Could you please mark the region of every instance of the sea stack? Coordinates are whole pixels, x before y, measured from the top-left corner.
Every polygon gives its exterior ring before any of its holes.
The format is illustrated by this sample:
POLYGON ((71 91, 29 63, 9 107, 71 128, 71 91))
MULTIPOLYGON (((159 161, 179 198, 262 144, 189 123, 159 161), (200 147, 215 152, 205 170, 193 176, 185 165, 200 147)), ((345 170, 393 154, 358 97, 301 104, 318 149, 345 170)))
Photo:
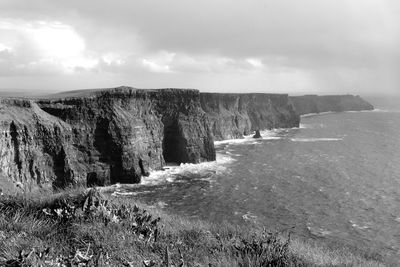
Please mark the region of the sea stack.
POLYGON ((262 137, 259 130, 258 129, 255 131, 255 135, 254 133, 253 138, 262 138, 262 137))
POLYGON ((210 121, 210 127, 215 139, 219 140, 243 138, 244 135, 248 135, 257 130, 266 130, 276 128, 290 128, 299 126, 300 118, 289 98, 288 94, 276 94, 254 93, 241 94, 227 93, 200 93, 200 98, 201 106, 210 121))

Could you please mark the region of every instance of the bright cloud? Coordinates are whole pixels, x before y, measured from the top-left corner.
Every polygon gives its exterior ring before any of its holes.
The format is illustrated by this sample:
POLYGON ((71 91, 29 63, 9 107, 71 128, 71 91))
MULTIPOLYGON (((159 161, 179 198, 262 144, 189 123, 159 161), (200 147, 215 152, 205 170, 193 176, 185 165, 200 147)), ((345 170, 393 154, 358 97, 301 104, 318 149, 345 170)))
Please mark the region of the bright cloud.
POLYGON ((77 68, 91 69, 98 63, 97 59, 87 56, 87 53, 84 40, 71 26, 55 21, 28 21, 11 19, 7 20, 3 19, 0 23, 0 51, 5 50, 12 51, 13 57, 6 63, 11 65, 10 71, 35 72, 35 71, 42 72, 48 67, 50 73, 54 73, 55 69, 61 72, 70 72, 77 68))
POLYGON ((0 52, 3 51, 10 51, 11 49, 11 48, 1 43, 0 44, 0 52))
POLYGON ((172 72, 171 68, 169 64, 174 60, 175 54, 176 53, 171 53, 164 51, 162 51, 157 54, 149 58, 143 58, 142 60, 142 64, 146 67, 152 72, 161 73, 165 73, 172 72))
POLYGON ((377 91, 391 93, 400 91, 400 49, 400 2, 396 0, 338 0, 332 1, 310 0, 296 1, 250 0, 246 1, 206 0, 200 2, 175 0, 163 1, 137 1, 115 0, 111 1, 79 0, 58 1, 50 0, 0 0, 0 83, 4 86, 65 87, 101 87, 112 84, 148 87, 187 87, 218 91, 232 91, 251 90, 261 92, 314 92, 319 89, 321 93, 373 93, 377 91), (47 82, 51 78, 53 85, 47 82))
POLYGON ((110 52, 105 54, 102 57, 102 59, 105 63, 110 65, 113 64, 121 65, 125 63, 125 61, 122 56, 117 53, 110 52))
POLYGON ((248 58, 246 61, 251 65, 256 68, 262 68, 263 66, 263 62, 262 64, 261 60, 253 58, 248 58))
POLYGON ((83 39, 75 32, 73 28, 67 25, 57 22, 50 22, 40 21, 29 27, 27 27, 26 30, 32 39, 37 45, 41 50, 42 55, 46 57, 50 57, 63 59, 73 57, 81 56, 85 49, 85 43, 83 39))

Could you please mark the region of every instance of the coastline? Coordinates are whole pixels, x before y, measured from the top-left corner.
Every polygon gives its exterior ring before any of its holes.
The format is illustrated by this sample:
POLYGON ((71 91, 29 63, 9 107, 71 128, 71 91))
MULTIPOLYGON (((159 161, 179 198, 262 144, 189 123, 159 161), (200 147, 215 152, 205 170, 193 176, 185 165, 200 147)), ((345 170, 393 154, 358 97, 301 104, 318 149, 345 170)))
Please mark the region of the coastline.
MULTIPOLYGON (((59 100, 62 102, 57 103, 58 100, 52 100, 49 102, 43 102, 40 107, 32 101, 19 101, 15 100, 17 107, 12 106, 14 105, 10 99, 11 102, 5 102, 9 105, 11 105, 11 110, 12 112, 14 107, 16 109, 15 113, 11 113, 13 119, 18 119, 17 113, 16 111, 21 110, 24 112, 29 113, 29 109, 33 108, 34 112, 39 112, 38 114, 43 117, 43 120, 39 120, 40 123, 47 120, 45 128, 51 131, 55 130, 55 134, 60 135, 63 141, 61 151, 63 151, 65 159, 65 164, 71 164, 73 165, 68 165, 71 170, 76 170, 73 164, 75 164, 74 162, 69 160, 72 154, 68 155, 74 148, 69 145, 67 141, 70 140, 70 131, 73 132, 76 130, 72 130, 68 127, 74 128, 72 127, 82 127, 86 125, 82 123, 82 118, 87 119, 86 117, 80 117, 79 113, 80 103, 82 102, 83 107, 95 110, 98 109, 97 105, 100 105, 104 100, 107 108, 109 104, 111 108, 115 105, 117 105, 118 109, 127 107, 123 105, 118 101, 114 101, 110 95, 106 92, 101 94, 106 98, 99 100, 95 97, 89 97, 83 100, 78 98, 72 98, 68 100, 59 100), (67 101, 72 101, 76 108, 73 114, 79 114, 76 118, 68 113, 71 108, 70 103, 67 101), (52 129, 51 128, 52 119, 56 125, 60 125, 61 131, 52 129), (63 116, 71 116, 71 118, 63 116), (98 104, 97 101, 101 101, 98 104), (77 125, 73 124, 77 122, 77 125), (87 103, 92 103, 90 105, 87 103), (65 147, 69 147, 68 149, 65 147), (69 111, 66 113, 64 112, 69 111)), ((185 162, 181 162, 175 166, 166 166, 161 160, 163 170, 158 170, 153 166, 159 166, 153 162, 151 163, 154 165, 146 165, 145 171, 139 160, 139 164, 134 168, 138 168, 139 172, 146 173, 145 177, 141 178, 141 183, 137 183, 133 184, 129 183, 124 183, 120 181, 116 181, 116 183, 110 185, 106 185, 101 187, 96 187, 98 192, 103 195, 106 195, 106 198, 111 201, 116 201, 115 204, 120 206, 128 203, 132 204, 128 197, 134 194, 128 191, 142 186, 151 185, 155 185, 164 179, 167 181, 174 178, 168 178, 167 176, 171 174, 176 175, 181 175, 188 171, 197 170, 203 168, 209 168, 213 170, 219 168, 218 164, 220 163, 217 155, 216 161, 210 161, 196 160, 196 158, 206 157, 213 158, 211 154, 207 156, 203 156, 199 157, 198 154, 194 154, 195 156, 193 159, 185 162), (125 204, 120 204, 124 202, 125 204)), ((365 266, 379 266, 380 259, 376 259, 371 261, 367 258, 371 256, 364 257, 357 251, 353 252, 355 253, 345 254, 347 255, 344 259, 340 259, 345 253, 344 251, 332 250, 328 248, 321 251, 317 248, 322 245, 319 243, 315 245, 307 245, 307 242, 303 241, 299 239, 295 239, 292 244, 292 247, 290 247, 290 251, 284 252, 288 254, 281 255, 283 260, 289 258, 295 261, 305 262, 309 263, 313 265, 322 265, 327 264, 325 265, 333 264, 338 262, 342 264, 347 264, 365 266), (336 256, 330 256, 334 254, 336 256)), ((239 135, 235 136, 237 138, 217 141, 213 141, 213 147, 217 147, 222 146, 233 143, 240 143, 247 144, 255 142, 260 142, 253 138, 252 139, 252 135, 247 135, 244 133, 251 133, 250 129, 259 127, 257 126, 265 124, 256 124, 259 123, 253 117, 249 116, 246 120, 252 121, 256 121, 254 126, 246 126, 247 132, 244 132, 239 135)), ((30 190, 29 186, 25 188, 23 184, 20 184, 23 186, 17 190, 17 198, 23 198, 23 201, 25 204, 22 205, 22 211, 17 209, 16 213, 28 211, 29 215, 32 212, 28 210, 36 205, 37 201, 38 200, 34 199, 38 197, 33 194, 31 195, 28 191, 30 190), (26 206, 26 203, 33 203, 26 206), (22 187, 24 191, 20 191, 22 187)), ((16 136, 16 140, 13 140, 12 144, 17 148, 14 150, 15 155, 13 154, 12 153, 8 156, 15 159, 15 156, 16 155, 20 155, 17 157, 20 158, 21 153, 26 153, 26 151, 20 149, 19 144, 26 143, 26 138, 23 136, 30 134, 26 134, 31 130, 28 128, 23 128, 29 130, 24 130, 26 133, 13 130, 16 133, 9 132, 10 130, 7 131, 7 129, 4 131, 5 141, 9 135, 16 136)), ((284 128, 278 126, 281 124, 274 123, 270 125, 278 125, 277 127, 266 127, 270 130, 261 131, 261 135, 264 137, 260 140, 273 140, 281 138, 274 135, 274 133, 281 130, 296 129, 300 129, 305 126, 300 123, 296 127, 284 128)), ((233 121, 235 123, 237 116, 241 116, 246 113, 237 113, 236 108, 235 108, 226 113, 226 110, 222 112, 221 118, 217 117, 220 115, 214 117, 218 121, 223 121, 224 115, 229 114, 228 118, 234 118, 233 121)), ((128 93, 129 98, 131 94, 139 93, 141 98, 144 93, 141 91, 136 91, 136 89, 129 89, 125 92, 126 89, 117 89, 118 94, 124 94, 128 93)), ((146 120, 153 120, 153 112, 150 108, 150 110, 143 110, 144 116, 151 116, 144 119, 144 124, 146 124, 146 120)), ((190 229, 196 229, 198 224, 204 225, 209 223, 205 222, 196 222, 188 221, 187 223, 190 227, 190 229)), ((163 214, 162 207, 151 207, 141 204, 147 208, 145 209, 154 209, 155 214, 163 214)), ((207 129, 206 121, 205 117, 208 113, 201 113, 199 117, 199 121, 205 125, 203 129, 207 129)), ((55 194, 47 192, 49 199, 43 201, 47 202, 54 197, 57 198, 59 195, 68 194, 68 189, 65 193, 55 194)), ((18 161, 14 161, 10 160, 10 162, 16 165, 17 171, 16 173, 21 173, 21 168, 26 166, 24 165, 19 165, 18 161)), ((332 113, 334 112, 323 112, 315 114, 305 114, 300 116, 305 117, 319 115, 323 115, 332 113)), ((196 110, 200 107, 198 103, 193 104, 191 101, 189 110, 193 111, 192 109, 196 110)), ((122 120, 125 120, 127 126, 129 124, 129 120, 126 121, 127 115, 127 111, 123 111, 121 116, 122 120)), ((175 228, 178 222, 174 221, 172 226, 171 231, 175 233, 181 229, 175 228)), ((185 134, 191 133, 189 130, 188 132, 181 134, 186 138, 195 144, 196 144, 196 141, 193 141, 193 137, 189 137, 185 134)), ((207 227, 207 231, 209 232, 211 228, 223 229, 224 228, 221 224, 220 225, 207 227)), ((237 235, 249 235, 249 229, 245 230, 246 231, 241 230, 237 235)), ((204 136, 209 136, 210 130, 206 130, 205 132, 200 129, 199 132, 204 136)), ((175 117, 175 111, 182 112, 174 107, 170 109, 169 114, 174 114, 175 117)), ((107 136, 109 129, 103 128, 100 127, 104 136, 107 136)), ((8 218, 1 218, 5 224, 13 224, 13 221, 8 221, 8 218)), ((147 158, 143 155, 148 152, 144 149, 143 152, 140 156, 140 160, 147 158)), ((157 256, 152 255, 160 261, 163 255, 159 253, 157 256)), ((81 177, 77 184, 84 184, 84 177, 81 177)), ((79 194, 88 193, 89 189, 80 190, 79 194)), ((26 122, 23 119, 18 126, 22 128, 26 122)), ((229 155, 224 155, 226 156, 222 160, 230 161, 229 155)), ((110 122, 114 119, 117 123, 121 121, 117 120, 110 115, 110 122)), ((46 223, 41 221, 43 218, 39 216, 38 218, 34 218, 39 220, 39 223, 46 223)), ((88 224, 83 227, 91 227, 91 223, 99 223, 97 222, 91 222, 88 224)), ((291 120, 288 125, 296 124, 296 121, 291 120)), ((32 219, 30 215, 26 219, 25 217, 22 219, 28 221, 32 219)), ((40 242, 48 242, 47 238, 42 238, 40 242)), ((33 177, 37 176, 37 173, 34 173, 30 172, 30 175, 33 177)), ((176 220, 179 220, 177 221, 188 220, 184 218, 180 217, 176 220)), ((189 92, 194 95, 199 94, 193 90, 189 92)), ((171 215, 163 215, 166 221, 171 215)), ((196 259, 205 264, 207 263, 203 259, 196 259)), ((158 151, 156 155, 163 155, 162 151, 158 151)), ((162 103, 157 102, 157 105, 160 105, 159 108, 163 107, 162 103)), ((143 99, 147 103, 148 99, 146 95, 143 99)), ((237 129, 241 129, 242 126, 236 124, 237 129)), ((284 238, 284 236, 279 233, 279 239, 284 238)), ((157 94, 157 91, 150 91, 151 94, 157 94)), ((4 230, 0 230, 5 232, 9 231, 8 228, 4 228, 4 230)), ((137 238, 133 237, 132 241, 137 242, 137 238)), ((80 251, 80 248, 73 247, 76 251, 80 251)), ((185 118, 184 121, 190 121, 190 118, 185 118)), ((151 140, 149 139, 146 144, 151 144, 151 140)), ((168 240, 164 240, 169 243, 173 242, 172 240, 168 240)), ((139 117, 139 119, 143 119, 141 112, 139 117)), ((36 138, 33 136, 28 137, 34 140, 36 138)), ((19 253, 15 249, 13 252, 14 254, 19 253)), ((31 165, 36 168, 41 165, 31 165)), ((3 258, 10 258, 11 254, 6 257, 3 256, 3 258)), ((259 231, 250 227, 252 231, 259 231)), ((177 115, 180 119, 183 115, 177 115)), ((153 131, 155 129, 149 129, 149 132, 153 131)), ((32 192, 37 191, 34 187, 32 192)), ((85 163, 82 160, 79 164, 85 163)), ((291 112, 289 116, 294 116, 291 112)), ((172 215, 175 219, 177 215, 172 215)), ((175 92, 179 92, 179 95, 181 91, 172 91, 175 92)), ((94 121, 88 121, 89 124, 94 121)), ((225 127, 231 127, 230 124, 225 127)), ((191 151, 187 150, 189 155, 191 151)), ((154 157, 154 155, 149 155, 150 157, 154 157)), ((237 263, 237 259, 235 259, 235 264, 237 263)), ((84 143, 81 139, 79 142, 84 143)), ((207 149, 205 149, 207 153, 211 151, 207 151, 207 149)), ((27 153, 27 157, 31 154, 27 153)), ((68 175, 72 174, 68 171, 68 175)), ((48 136, 53 136, 53 133, 48 136)), ((26 174, 29 174, 28 169, 26 174)), ((131 101, 137 101, 136 100, 128 100, 131 101)), ((125 128, 125 121, 123 125, 125 128)), ((99 150, 98 146, 95 148, 99 150)), ((1 207, 1 200, 0 202, 0 209, 1 207)), ((12 130, 12 127, 8 128, 12 130)), ((82 139, 86 142, 86 139, 82 139)), ((55 144, 56 146, 61 144, 55 144)), ((107 155, 103 153, 105 151, 101 152, 105 155, 107 155)), ((55 156, 57 159, 57 153, 55 156)), ((204 249, 210 249, 205 247, 204 249)), ((93 256, 95 253, 93 250, 93 256)), ((139 257, 137 254, 135 257, 139 257)), ((309 266, 306 263, 305 266, 309 266)), ((191 99, 192 96, 188 97, 191 99)), ((38 190, 41 191, 40 187, 38 190)), ((181 102, 177 104, 182 104, 181 102)), ((94 127, 93 129, 98 129, 94 127)), ((24 216, 26 214, 21 214, 24 216)), ((79 226, 78 228, 84 226, 79 226)), ((214 242, 215 236, 213 238, 214 242)), ((149 252, 150 254, 154 252, 149 252)), ((296 264, 292 266, 297 266, 296 264)), ((96 158, 93 158, 92 161, 96 158)), ((262 115, 263 113, 259 113, 262 115)), ((131 148, 130 146, 127 148, 131 148)), ((283 244, 285 244, 286 240, 283 244)), ((280 243, 276 243, 279 245, 280 243)), ((97 153, 96 151, 93 152, 97 153)), ((198 231, 199 229, 195 230, 198 231)), ((53 170, 56 171, 56 169, 53 170)), ((68 188, 68 186, 65 187, 68 188)), ((257 233, 260 234, 260 232, 257 233)))

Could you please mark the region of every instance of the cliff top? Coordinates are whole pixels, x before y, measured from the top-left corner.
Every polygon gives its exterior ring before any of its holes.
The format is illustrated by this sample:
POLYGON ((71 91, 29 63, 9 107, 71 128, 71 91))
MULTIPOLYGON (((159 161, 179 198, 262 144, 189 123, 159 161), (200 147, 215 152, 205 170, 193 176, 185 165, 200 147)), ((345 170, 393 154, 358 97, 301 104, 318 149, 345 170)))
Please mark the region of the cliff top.
POLYGON ((308 98, 313 97, 311 98, 316 98, 323 97, 321 98, 328 97, 326 98, 333 97, 354 97, 361 98, 361 96, 360 95, 348 94, 341 94, 333 95, 335 94, 323 95, 311 94, 307 94, 305 95, 291 95, 291 97, 300 98, 308 98))
POLYGON ((260 95, 275 96, 288 96, 288 94, 270 93, 261 93, 253 92, 247 93, 249 92, 237 93, 229 93, 211 92, 201 92, 202 95, 220 95, 235 96, 248 95, 252 96, 252 95, 256 96, 260 95))
POLYGON ((198 94, 200 90, 192 89, 169 88, 147 89, 141 89, 133 87, 125 86, 119 86, 121 87, 110 88, 88 89, 76 90, 66 91, 54 94, 49 95, 39 98, 39 100, 58 100, 62 99, 83 98, 88 98, 102 96, 109 94, 127 95, 131 95, 135 93, 144 94, 159 92, 167 92, 167 91, 195 93, 198 94))

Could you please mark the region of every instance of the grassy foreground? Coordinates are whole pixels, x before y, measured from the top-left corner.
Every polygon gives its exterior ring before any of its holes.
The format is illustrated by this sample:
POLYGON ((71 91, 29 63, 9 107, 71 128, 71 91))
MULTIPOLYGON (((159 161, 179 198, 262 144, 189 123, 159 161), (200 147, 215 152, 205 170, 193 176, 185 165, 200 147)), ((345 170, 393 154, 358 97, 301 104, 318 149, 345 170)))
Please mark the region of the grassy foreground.
POLYGON ((28 195, 0 196, 0 266, 384 266, 380 263, 346 251, 332 250, 313 244, 290 239, 290 237, 267 232, 262 229, 251 229, 229 225, 219 225, 198 221, 190 221, 178 216, 166 214, 161 210, 138 203, 134 203, 129 199, 102 194, 96 190, 77 189, 55 194, 32 193, 28 195))

